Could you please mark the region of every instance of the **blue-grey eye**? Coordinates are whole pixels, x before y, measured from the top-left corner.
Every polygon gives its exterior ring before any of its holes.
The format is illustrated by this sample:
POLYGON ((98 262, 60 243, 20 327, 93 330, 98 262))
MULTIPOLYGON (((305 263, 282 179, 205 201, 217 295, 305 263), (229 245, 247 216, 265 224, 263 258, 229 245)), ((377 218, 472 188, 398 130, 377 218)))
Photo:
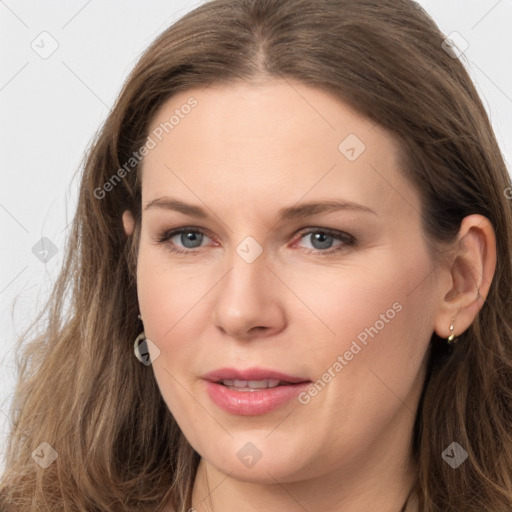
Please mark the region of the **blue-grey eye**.
POLYGON ((171 242, 174 236, 180 236, 179 241, 184 247, 188 249, 192 249, 200 247, 204 238, 204 234, 197 231, 190 230, 186 230, 171 237, 171 242))
POLYGON ((310 253, 313 252, 320 255, 327 255, 350 248, 355 246, 356 242, 355 238, 349 234, 341 231, 318 228, 314 229, 309 228, 301 233, 300 241, 301 241, 308 237, 310 238, 310 247, 305 247, 306 251, 310 253), (334 240, 339 243, 333 245, 334 240))
POLYGON ((317 231, 319 232, 311 233, 308 235, 313 235, 311 238, 311 242, 313 247, 318 250, 331 248, 334 240, 334 237, 322 231, 317 231))

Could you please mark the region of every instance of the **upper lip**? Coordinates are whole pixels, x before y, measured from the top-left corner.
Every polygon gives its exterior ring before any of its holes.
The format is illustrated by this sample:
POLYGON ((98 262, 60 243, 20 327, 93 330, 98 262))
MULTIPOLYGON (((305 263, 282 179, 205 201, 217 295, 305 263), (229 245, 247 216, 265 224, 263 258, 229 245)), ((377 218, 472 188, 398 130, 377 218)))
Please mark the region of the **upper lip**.
POLYGON ((218 382, 224 380, 232 380, 253 381, 269 379, 274 379, 291 383, 309 382, 309 379, 302 377, 289 375, 275 370, 264 368, 254 367, 252 368, 243 369, 229 368, 222 368, 214 370, 203 375, 203 379, 213 382, 218 382))

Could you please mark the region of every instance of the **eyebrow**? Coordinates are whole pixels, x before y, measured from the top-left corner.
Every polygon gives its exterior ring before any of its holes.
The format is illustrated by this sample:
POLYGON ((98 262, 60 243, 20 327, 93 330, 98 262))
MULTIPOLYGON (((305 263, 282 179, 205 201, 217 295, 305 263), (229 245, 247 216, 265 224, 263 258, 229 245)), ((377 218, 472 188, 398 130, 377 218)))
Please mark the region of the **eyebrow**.
MULTIPOLYGON (((378 216, 376 212, 369 207, 349 201, 333 200, 328 200, 324 201, 303 203, 299 205, 287 207, 280 209, 278 213, 278 217, 279 221, 285 221, 308 217, 319 214, 341 210, 350 210, 368 213, 378 216)), ((155 208, 176 211, 181 213, 199 218, 208 218, 207 212, 201 207, 183 202, 174 198, 163 196, 155 199, 147 203, 144 210, 155 208)))

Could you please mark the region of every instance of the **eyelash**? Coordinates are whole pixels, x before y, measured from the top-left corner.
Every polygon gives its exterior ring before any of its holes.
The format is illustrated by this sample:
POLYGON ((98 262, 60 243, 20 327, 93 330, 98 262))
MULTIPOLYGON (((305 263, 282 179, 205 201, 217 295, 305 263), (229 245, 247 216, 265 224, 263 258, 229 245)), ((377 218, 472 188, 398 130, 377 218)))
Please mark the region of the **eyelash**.
MULTIPOLYGON (((300 240, 306 236, 316 233, 322 233, 342 241, 342 244, 330 249, 324 251, 320 250, 305 249, 306 254, 316 254, 326 256, 340 252, 348 247, 355 247, 357 243, 356 239, 351 235, 341 231, 319 228, 306 228, 299 232, 300 240)), ((188 227, 163 232, 156 240, 160 244, 168 244, 170 252, 191 255, 197 255, 200 251, 196 249, 190 249, 186 250, 177 248, 175 245, 169 243, 170 238, 183 233, 198 233, 209 237, 207 232, 200 228, 188 227)))

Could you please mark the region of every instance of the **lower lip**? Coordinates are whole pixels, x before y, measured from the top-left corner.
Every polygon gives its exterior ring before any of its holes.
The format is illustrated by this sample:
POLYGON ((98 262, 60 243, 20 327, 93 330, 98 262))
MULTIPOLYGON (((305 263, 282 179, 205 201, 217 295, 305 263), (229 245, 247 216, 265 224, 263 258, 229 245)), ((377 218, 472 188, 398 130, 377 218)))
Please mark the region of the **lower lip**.
POLYGON ((229 413, 246 416, 259 415, 267 413, 274 410, 290 401, 310 386, 311 382, 305 382, 294 384, 278 386, 273 388, 258 389, 253 391, 234 391, 221 384, 209 381, 205 381, 208 394, 212 401, 217 405, 229 413))

